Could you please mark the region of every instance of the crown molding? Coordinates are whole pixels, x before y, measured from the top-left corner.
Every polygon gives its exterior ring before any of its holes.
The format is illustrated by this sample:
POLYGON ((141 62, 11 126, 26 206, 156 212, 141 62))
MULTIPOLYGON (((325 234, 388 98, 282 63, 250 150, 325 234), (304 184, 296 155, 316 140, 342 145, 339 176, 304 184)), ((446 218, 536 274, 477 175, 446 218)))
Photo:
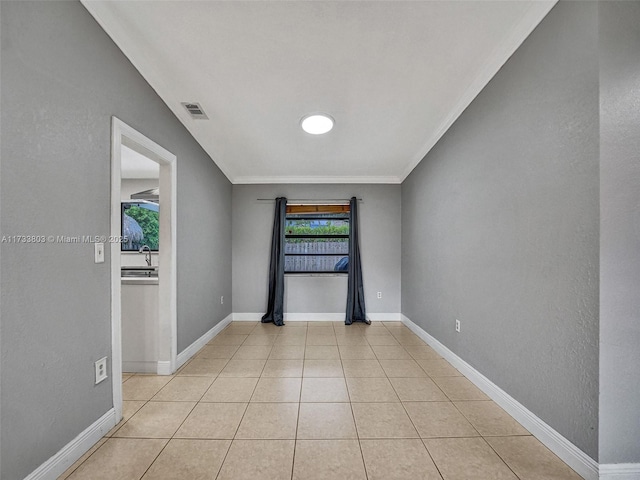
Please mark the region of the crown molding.
MULTIPOLYGON (((196 140, 211 159, 232 184, 310 183, 308 184, 333 183, 343 184, 347 183, 362 184, 372 183, 383 184, 401 184, 436 144, 464 111, 555 5, 558 0, 541 0, 531 2, 529 7, 502 42, 489 56, 485 66, 474 79, 461 97, 459 101, 442 122, 434 134, 429 137, 404 169, 398 169, 398 176, 347 176, 343 177, 321 176, 237 176, 233 174, 233 168, 225 159, 215 155, 196 140)), ((119 24, 108 2, 95 2, 87 0, 80 0, 84 6, 115 43, 145 80, 151 85, 150 79, 154 78, 153 87, 162 100, 192 136, 196 139, 197 123, 186 113, 181 104, 167 103, 164 93, 170 91, 166 80, 161 76, 152 62, 147 61, 143 46, 134 46, 130 52, 128 47, 115 39, 129 37, 126 26, 119 24), (114 28, 114 35, 110 35, 105 27, 107 23, 114 28), (135 52, 141 67, 132 61, 135 52)))
POLYGON ((242 176, 236 177, 231 180, 233 184, 401 184, 401 178, 394 176, 242 176))

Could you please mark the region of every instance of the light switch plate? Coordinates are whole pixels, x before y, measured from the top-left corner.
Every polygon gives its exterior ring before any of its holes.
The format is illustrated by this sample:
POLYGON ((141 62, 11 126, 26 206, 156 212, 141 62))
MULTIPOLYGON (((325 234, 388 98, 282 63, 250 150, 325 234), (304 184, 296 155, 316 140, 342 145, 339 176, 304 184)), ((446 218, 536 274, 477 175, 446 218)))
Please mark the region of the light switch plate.
POLYGON ((104 243, 96 243, 94 244, 95 252, 95 263, 104 263, 105 260, 104 255, 104 243))

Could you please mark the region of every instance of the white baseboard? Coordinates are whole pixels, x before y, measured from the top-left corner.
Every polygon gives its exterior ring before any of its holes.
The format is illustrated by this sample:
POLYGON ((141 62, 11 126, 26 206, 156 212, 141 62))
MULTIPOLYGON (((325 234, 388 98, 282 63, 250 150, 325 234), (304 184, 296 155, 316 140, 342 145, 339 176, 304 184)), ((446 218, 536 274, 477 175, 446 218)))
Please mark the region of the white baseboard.
POLYGON ((284 321, 306 321, 311 322, 318 321, 322 321, 345 322, 345 313, 339 313, 284 313, 284 321))
POLYGON ((161 375, 170 375, 172 374, 170 361, 122 361, 122 371, 129 373, 147 373, 161 375))
POLYGON ((157 367, 156 371, 157 375, 170 375, 174 372, 172 372, 171 363, 170 361, 158 361, 157 363, 157 367))
MULTIPOLYGON (((288 313, 284 312, 284 321, 345 321, 345 313, 288 313)), ((233 321, 251 321, 253 322, 260 321, 264 313, 233 313, 233 321)))
POLYGON ((115 410, 112 408, 82 432, 70 442, 24 479, 27 480, 55 480, 72 465, 107 433, 116 425, 115 414, 115 410))
POLYGON ((600 473, 599 480, 636 480, 640 479, 640 463, 624 463, 622 464, 600 464, 599 469, 600 473))
MULTIPOLYGON (((466 377, 506 411, 552 451, 579 474, 587 480, 598 480, 598 463, 543 421, 503 390, 408 318, 402 314, 402 322, 456 368, 466 377)), ((624 476, 618 480, 628 480, 624 476)))
MULTIPOLYGON (((284 315, 284 321, 307 321, 311 322, 318 321, 326 321, 345 322, 345 312, 331 313, 286 313, 284 315)), ((401 313, 371 313, 366 316, 372 321, 401 321, 401 313)), ((264 313, 233 313, 233 321, 260 321, 264 313)))
POLYGON ((179 368, 192 358, 195 354, 228 325, 232 322, 233 314, 230 314, 212 328, 177 355, 176 365, 176 369, 179 368))
POLYGON ((401 313, 367 313, 367 318, 371 321, 401 321, 401 317, 402 317, 401 313))
POLYGON ((234 322, 259 322, 262 318, 263 313, 232 313, 234 322))
POLYGON ((232 317, 234 322, 240 321, 250 321, 254 322, 256 321, 260 321, 262 317, 265 314, 261 313, 232 313, 232 317))
POLYGON ((154 374, 158 373, 159 367, 160 362, 156 361, 122 361, 122 371, 129 373, 149 373, 154 374))

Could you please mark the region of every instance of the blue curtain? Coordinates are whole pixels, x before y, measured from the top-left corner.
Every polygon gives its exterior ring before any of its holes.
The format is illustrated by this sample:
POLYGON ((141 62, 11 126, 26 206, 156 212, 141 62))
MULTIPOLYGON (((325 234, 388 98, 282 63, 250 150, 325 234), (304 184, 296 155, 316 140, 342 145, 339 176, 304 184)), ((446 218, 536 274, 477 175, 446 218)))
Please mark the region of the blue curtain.
POLYGON ((369 324, 370 322, 366 317, 366 312, 363 283, 359 244, 358 209, 358 204, 356 196, 350 199, 350 221, 349 252, 348 285, 346 315, 345 324, 349 325, 356 321, 360 321, 369 324))
POLYGON ((272 236, 270 262, 269 273, 269 287, 267 311, 261 321, 264 323, 273 323, 278 326, 284 325, 283 316, 284 288, 284 265, 285 261, 284 248, 284 237, 287 199, 283 197, 276 198, 273 231, 272 236))

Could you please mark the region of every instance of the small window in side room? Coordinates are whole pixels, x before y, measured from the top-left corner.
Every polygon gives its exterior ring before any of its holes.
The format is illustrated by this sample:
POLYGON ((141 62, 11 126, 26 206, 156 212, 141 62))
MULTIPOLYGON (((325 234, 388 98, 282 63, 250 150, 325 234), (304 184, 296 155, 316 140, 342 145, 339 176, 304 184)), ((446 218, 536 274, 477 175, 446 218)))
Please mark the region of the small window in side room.
POLYGON ((285 225, 285 273, 290 274, 347 273, 349 260, 349 205, 287 205, 287 211, 285 225))

